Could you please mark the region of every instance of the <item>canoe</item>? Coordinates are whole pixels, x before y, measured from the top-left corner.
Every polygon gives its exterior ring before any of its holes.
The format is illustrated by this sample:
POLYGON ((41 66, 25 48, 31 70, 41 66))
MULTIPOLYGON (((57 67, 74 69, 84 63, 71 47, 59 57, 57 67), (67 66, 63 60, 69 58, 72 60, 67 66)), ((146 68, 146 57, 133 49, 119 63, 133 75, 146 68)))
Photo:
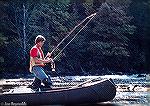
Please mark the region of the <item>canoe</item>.
POLYGON ((16 102, 16 105, 20 103, 21 104, 22 102, 22 105, 60 105, 77 104, 82 104, 97 103, 109 101, 113 99, 115 97, 116 93, 116 88, 114 84, 111 79, 105 79, 107 80, 98 81, 90 83, 83 83, 82 86, 75 86, 70 88, 60 89, 53 89, 44 91, 25 93, 27 92, 21 93, 16 93, 0 94, 0 103, 5 105, 10 104, 15 104, 16 102))

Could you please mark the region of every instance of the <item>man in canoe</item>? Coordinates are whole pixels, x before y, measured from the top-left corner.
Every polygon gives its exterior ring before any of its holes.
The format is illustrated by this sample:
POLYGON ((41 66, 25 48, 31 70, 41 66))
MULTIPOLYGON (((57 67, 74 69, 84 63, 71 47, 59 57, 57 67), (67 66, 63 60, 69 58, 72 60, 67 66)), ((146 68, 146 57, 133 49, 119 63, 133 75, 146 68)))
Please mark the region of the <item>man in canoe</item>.
POLYGON ((44 43, 46 40, 42 35, 38 35, 35 40, 35 45, 31 48, 30 53, 30 69, 29 69, 31 73, 33 73, 35 76, 35 78, 32 84, 33 85, 30 85, 31 88, 36 89, 41 87, 41 83, 43 83, 45 87, 49 87, 53 84, 52 83, 50 79, 46 74, 44 71, 43 67, 44 67, 46 63, 53 63, 53 59, 51 57, 51 53, 48 52, 46 56, 44 58, 43 50, 42 52, 42 47, 44 43))

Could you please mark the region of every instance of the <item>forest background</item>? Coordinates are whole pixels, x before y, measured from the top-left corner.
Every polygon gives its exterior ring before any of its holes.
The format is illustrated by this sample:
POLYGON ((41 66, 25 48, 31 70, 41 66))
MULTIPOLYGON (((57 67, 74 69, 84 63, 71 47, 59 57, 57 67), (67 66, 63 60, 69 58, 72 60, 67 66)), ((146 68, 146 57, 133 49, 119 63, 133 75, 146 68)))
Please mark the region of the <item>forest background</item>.
MULTIPOLYGON (((121 74, 148 73, 150 70, 150 14, 150 0, 37 0, 1 0, 0 3, 0 69, 0 73, 3 74, 7 72, 17 73, 28 72, 30 59, 29 54, 31 48, 34 44, 34 40, 37 35, 43 35, 47 39, 44 46, 44 55, 49 51, 51 52, 73 28, 77 25, 84 19, 88 16, 94 13, 98 13, 85 28, 78 35, 75 40, 72 41, 55 61, 56 63, 57 72, 63 75, 87 75, 116 74, 121 74)), ((79 26, 70 37, 65 41, 61 45, 53 54, 54 58, 61 50, 74 36, 83 26, 79 26)))

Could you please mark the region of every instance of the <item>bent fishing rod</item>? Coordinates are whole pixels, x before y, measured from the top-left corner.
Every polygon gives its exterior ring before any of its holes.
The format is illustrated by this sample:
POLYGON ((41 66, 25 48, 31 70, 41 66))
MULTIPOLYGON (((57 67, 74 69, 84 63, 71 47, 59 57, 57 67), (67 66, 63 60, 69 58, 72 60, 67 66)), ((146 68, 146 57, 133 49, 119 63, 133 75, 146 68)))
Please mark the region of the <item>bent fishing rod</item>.
MULTIPOLYGON (((62 52, 70 43, 74 40, 77 36, 87 25, 91 20, 95 17, 96 13, 93 14, 87 17, 76 26, 72 29, 66 37, 51 51, 51 55, 59 46, 59 44, 60 46, 62 42, 72 34, 75 29, 81 25, 88 19, 89 19, 85 25, 78 31, 75 35, 67 44, 57 55, 53 58, 53 63, 52 61, 51 66, 52 70, 54 68, 55 69, 55 65, 54 61, 62 52)), ((56 73, 56 74, 60 75, 56 72, 55 70, 56 73)), ((61 79, 61 78, 60 77, 60 79, 61 79)))
MULTIPOLYGON (((76 28, 83 24, 88 18, 90 20, 84 25, 75 36, 73 39, 79 34, 80 31, 81 33, 81 30, 83 30, 87 24, 91 21, 92 17, 93 19, 96 14, 97 13, 95 13, 93 14, 92 14, 84 19, 70 31, 67 35, 66 37, 65 35, 65 39, 64 37, 61 42, 50 52, 52 54, 64 41, 66 39, 74 32, 76 28)), ((60 55, 60 53, 66 48, 66 45, 64 49, 63 47, 63 50, 60 50, 62 51, 58 54, 60 55)), ((70 43, 69 41, 69 45, 72 41, 72 39, 70 43)), ((55 59, 57 58, 55 57, 54 57, 55 59)), ((68 44, 67 45, 68 47, 68 44)), ((54 59, 53 58, 53 60, 54 60, 54 59)))
MULTIPOLYGON (((78 26, 74 28, 71 32, 71 33, 68 34, 66 38, 65 36, 65 40, 68 36, 69 35, 79 26, 86 20, 89 18, 90 18, 86 24, 78 31, 75 35, 65 46, 53 59, 54 60, 58 57, 67 46, 74 40, 77 36, 88 24, 95 16, 97 14, 95 13, 91 15, 86 18, 78 25, 76 25, 78 26)), ((61 41, 59 45, 62 43, 61 41)), ((64 41, 64 40, 63 39, 63 41, 64 41)))
MULTIPOLYGON (((68 38, 73 32, 74 30, 75 32, 75 29, 81 25, 88 19, 89 19, 85 25, 81 28, 69 42, 68 44, 67 42, 67 45, 53 58, 53 62, 51 63, 52 67, 52 68, 56 66, 54 66, 54 61, 62 52, 70 43, 74 40, 77 36, 87 25, 87 24, 95 17, 96 13, 93 14, 92 14, 81 21, 78 25, 74 27, 64 39, 51 51, 51 54, 62 44, 64 40, 68 38), (52 64, 53 64, 53 65, 52 66, 52 64)), ((47 58, 46 56, 45 58, 47 58)))

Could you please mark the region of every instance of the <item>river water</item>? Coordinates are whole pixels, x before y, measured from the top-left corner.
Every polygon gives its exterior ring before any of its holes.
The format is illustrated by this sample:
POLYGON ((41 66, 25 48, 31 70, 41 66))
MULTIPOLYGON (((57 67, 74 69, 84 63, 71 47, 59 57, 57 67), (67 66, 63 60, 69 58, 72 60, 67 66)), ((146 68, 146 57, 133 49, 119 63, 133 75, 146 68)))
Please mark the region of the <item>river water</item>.
MULTIPOLYGON (((145 74, 137 74, 133 75, 112 75, 94 76, 74 76, 56 77, 52 77, 53 82, 54 81, 59 81, 57 80, 64 82, 70 82, 70 84, 74 82, 87 81, 85 80, 94 79, 100 80, 103 79, 107 79, 111 78, 114 82, 116 86, 117 92, 115 98, 111 101, 110 101, 103 103, 97 103, 92 105, 95 106, 150 106, 150 79, 146 77, 148 76, 145 74)), ((15 82, 27 79, 33 79, 31 78, 20 78, 16 79, 1 79, 0 82, 5 81, 10 82, 14 80, 15 82)), ((87 106, 89 105, 85 105, 83 106, 87 106)))
MULTIPOLYGON (((150 106, 150 79, 147 79, 146 74, 141 75, 135 74, 137 75, 112 75, 96 76, 82 76, 68 77, 73 79, 71 80, 79 80, 87 78, 87 79, 91 78, 93 79, 98 78, 107 79, 112 78, 116 86, 117 90, 117 92, 115 98, 111 101, 103 103, 98 103, 93 106, 150 106)), ((68 79, 67 77, 66 79, 68 79)))

